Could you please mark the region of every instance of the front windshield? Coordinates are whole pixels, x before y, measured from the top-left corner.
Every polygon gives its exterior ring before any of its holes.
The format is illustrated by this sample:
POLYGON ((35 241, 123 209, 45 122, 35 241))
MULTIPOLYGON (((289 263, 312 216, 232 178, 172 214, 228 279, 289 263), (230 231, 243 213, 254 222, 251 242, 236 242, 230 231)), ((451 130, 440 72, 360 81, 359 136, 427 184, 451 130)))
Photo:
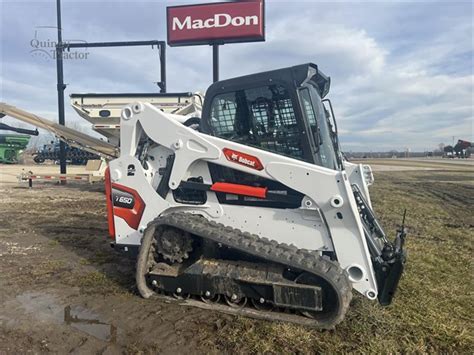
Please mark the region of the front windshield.
POLYGON ((300 91, 303 104, 303 108, 315 142, 315 147, 316 161, 322 166, 331 169, 337 169, 338 167, 335 149, 331 135, 332 134, 331 129, 326 118, 325 111, 319 95, 316 89, 312 85, 308 85, 300 91))

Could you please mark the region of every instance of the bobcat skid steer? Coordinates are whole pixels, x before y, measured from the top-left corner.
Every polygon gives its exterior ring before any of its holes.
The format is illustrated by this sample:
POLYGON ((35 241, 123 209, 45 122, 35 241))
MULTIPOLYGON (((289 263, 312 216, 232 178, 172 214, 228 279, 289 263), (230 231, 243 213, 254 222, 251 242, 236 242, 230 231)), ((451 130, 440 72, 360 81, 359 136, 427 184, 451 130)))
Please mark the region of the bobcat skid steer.
POLYGON ((107 187, 109 226, 116 247, 130 251, 139 247, 136 278, 140 294, 147 299, 155 293, 173 295, 192 305, 265 319, 289 321, 328 329, 342 321, 351 301, 352 288, 371 300, 377 299, 383 305, 390 304, 402 272, 405 259, 403 248, 405 233, 403 228, 399 230, 394 242, 389 241, 372 211, 368 188, 374 179, 369 166, 351 164, 344 159, 339 148, 336 126, 330 101, 324 98, 329 90, 330 80, 312 63, 216 82, 207 91, 201 119, 189 119, 184 123, 146 103, 137 102, 125 107, 121 115, 120 158, 110 161, 107 187))

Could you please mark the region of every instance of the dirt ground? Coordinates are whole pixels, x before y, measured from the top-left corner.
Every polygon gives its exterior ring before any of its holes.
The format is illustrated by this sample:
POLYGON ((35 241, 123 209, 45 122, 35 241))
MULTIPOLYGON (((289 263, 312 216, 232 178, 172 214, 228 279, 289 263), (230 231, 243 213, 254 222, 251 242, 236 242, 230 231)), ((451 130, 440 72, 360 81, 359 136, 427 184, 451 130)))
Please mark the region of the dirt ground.
POLYGON ((16 184, 14 177, 23 166, 0 166, 0 353, 96 353, 105 354, 128 353, 133 354, 156 353, 271 353, 294 352, 306 353, 323 352, 447 352, 472 353, 474 346, 471 316, 474 305, 472 294, 472 248, 474 221, 472 210, 474 199, 474 170, 470 165, 446 169, 437 165, 430 170, 400 171, 381 171, 375 173, 376 182, 372 190, 373 203, 387 232, 393 235, 404 207, 408 209, 407 225, 409 230, 407 269, 393 305, 385 309, 356 295, 345 321, 336 330, 323 332, 294 325, 274 323, 234 317, 182 306, 175 302, 140 299, 134 285, 134 261, 111 249, 107 233, 104 192, 101 185, 73 184, 62 186, 51 184, 36 184, 32 189, 16 184))

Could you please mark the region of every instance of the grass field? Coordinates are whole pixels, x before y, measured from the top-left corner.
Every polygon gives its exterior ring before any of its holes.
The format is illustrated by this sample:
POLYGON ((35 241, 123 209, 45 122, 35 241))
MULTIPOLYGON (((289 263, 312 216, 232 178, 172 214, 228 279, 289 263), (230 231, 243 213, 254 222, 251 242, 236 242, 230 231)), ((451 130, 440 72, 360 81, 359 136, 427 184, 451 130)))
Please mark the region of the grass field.
POLYGON ((425 158, 415 159, 407 159, 399 158, 397 159, 365 159, 352 161, 356 163, 368 164, 372 166, 381 167, 381 166, 388 167, 401 167, 401 170, 406 170, 406 168, 412 168, 412 170, 421 170, 425 169, 434 170, 446 170, 457 171, 461 168, 461 171, 470 171, 474 173, 474 159, 444 159, 440 158, 434 159, 425 158))
POLYGON ((474 308, 472 274, 472 245, 474 238, 474 218, 473 213, 474 191, 473 173, 468 169, 450 170, 395 172, 376 172, 376 182, 372 189, 373 204, 387 233, 393 235, 400 222, 403 209, 407 208, 407 225, 409 233, 406 247, 408 251, 408 262, 394 303, 386 309, 359 296, 354 297, 353 304, 344 322, 332 331, 319 332, 288 324, 274 324, 254 321, 242 318, 220 329, 218 336, 220 346, 229 351, 237 351, 245 353, 284 353, 288 352, 305 353, 321 352, 325 353, 344 352, 374 353, 417 352, 473 353, 474 349, 472 314, 474 308))

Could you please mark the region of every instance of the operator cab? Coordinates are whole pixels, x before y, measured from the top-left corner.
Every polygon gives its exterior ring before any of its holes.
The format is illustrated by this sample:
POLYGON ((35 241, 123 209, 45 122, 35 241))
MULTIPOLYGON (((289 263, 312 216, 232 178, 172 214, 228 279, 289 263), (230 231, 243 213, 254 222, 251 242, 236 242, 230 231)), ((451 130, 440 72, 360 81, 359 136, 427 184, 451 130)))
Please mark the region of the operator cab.
POLYGON ((217 82, 210 86, 207 92, 201 122, 201 129, 204 133, 286 156, 331 169, 342 169, 335 121, 331 110, 326 109, 323 103, 328 102, 330 108, 329 99, 322 100, 329 91, 330 79, 321 72, 315 64, 310 63, 217 82))

